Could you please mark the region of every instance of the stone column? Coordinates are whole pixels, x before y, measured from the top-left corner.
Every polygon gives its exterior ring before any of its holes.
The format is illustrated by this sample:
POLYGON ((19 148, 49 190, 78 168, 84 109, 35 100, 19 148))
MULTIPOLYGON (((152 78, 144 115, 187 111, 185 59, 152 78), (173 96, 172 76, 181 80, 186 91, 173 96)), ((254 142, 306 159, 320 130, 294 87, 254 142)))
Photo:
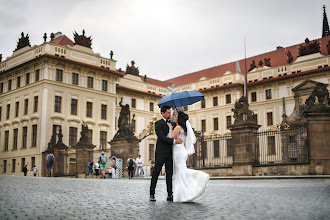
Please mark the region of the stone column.
POLYGON ((230 126, 231 133, 232 137, 233 157, 233 161, 232 174, 236 176, 252 176, 253 172, 253 165, 258 163, 258 157, 257 136, 254 134, 259 130, 260 125, 249 123, 240 124, 242 123, 230 126))
POLYGON ((54 168, 54 176, 63 176, 67 174, 66 172, 67 160, 67 151, 68 147, 66 145, 62 144, 57 144, 53 146, 54 155, 55 159, 54 168))
POLYGON ((76 177, 79 178, 85 178, 89 171, 88 170, 87 164, 93 159, 93 147, 94 149, 95 145, 83 145, 78 143, 75 147, 74 145, 74 147, 76 151, 76 177))

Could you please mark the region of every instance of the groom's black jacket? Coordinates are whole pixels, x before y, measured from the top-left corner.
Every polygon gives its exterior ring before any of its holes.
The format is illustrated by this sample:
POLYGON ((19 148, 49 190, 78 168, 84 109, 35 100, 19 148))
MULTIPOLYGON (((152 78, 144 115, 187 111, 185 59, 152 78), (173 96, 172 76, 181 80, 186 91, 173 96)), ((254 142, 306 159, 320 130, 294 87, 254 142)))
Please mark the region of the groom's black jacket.
POLYGON ((169 132, 169 128, 165 120, 163 119, 161 119, 155 123, 155 131, 158 138, 157 140, 156 147, 156 154, 159 153, 167 153, 171 154, 172 152, 173 139, 167 137, 167 136, 169 132))

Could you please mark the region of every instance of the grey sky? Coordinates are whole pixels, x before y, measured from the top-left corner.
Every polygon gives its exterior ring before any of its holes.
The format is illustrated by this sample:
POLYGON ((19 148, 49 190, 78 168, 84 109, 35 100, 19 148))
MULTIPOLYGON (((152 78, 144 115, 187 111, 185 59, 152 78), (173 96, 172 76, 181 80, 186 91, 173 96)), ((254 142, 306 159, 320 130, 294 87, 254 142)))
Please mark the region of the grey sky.
POLYGON ((303 42, 306 37, 310 39, 320 38, 322 34, 322 27, 323 3, 327 6, 328 16, 330 12, 330 1, 320 0, 230 0, 134 0, 80 1, 66 0, 46 1, 0 0, 0 52, 4 59, 12 54, 22 31, 29 34, 31 46, 43 43, 43 34, 61 31, 65 35, 73 40, 73 31, 81 33, 84 28, 87 36, 93 36, 92 50, 108 58, 110 50, 114 50, 114 57, 117 61, 117 68, 125 69, 132 59, 140 69, 140 75, 146 75, 152 78, 163 80, 245 58, 244 57, 244 35, 246 39, 248 57, 274 50, 278 46, 285 47, 303 42))

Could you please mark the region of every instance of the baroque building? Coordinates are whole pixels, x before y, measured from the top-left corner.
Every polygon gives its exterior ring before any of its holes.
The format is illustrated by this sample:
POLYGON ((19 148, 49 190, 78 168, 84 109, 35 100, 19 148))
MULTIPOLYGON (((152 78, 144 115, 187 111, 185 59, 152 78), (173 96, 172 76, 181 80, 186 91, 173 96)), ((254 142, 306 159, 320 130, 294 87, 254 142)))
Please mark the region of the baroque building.
MULTIPOLYGON (((119 102, 130 105, 130 117, 135 128, 136 137, 143 133, 155 116, 159 119, 160 115, 157 104, 161 97, 171 92, 166 88, 171 87, 174 91, 189 90, 197 90, 205 94, 205 100, 183 108, 189 115, 192 126, 198 131, 202 131, 205 136, 230 134, 228 127, 234 122, 232 109, 236 100, 244 94, 244 80, 246 71, 247 85, 247 96, 250 108, 255 113, 255 119, 263 130, 282 122, 285 115, 294 112, 297 100, 293 91, 308 80, 329 84, 330 78, 329 56, 330 52, 330 36, 310 41, 284 48, 280 47, 273 51, 260 55, 180 76, 166 81, 161 81, 141 75, 133 60, 126 70, 117 69, 112 51, 109 58, 102 57, 91 49, 91 39, 83 35, 74 34, 74 42, 60 32, 51 35, 50 42, 44 35, 44 44, 30 46, 29 37, 22 34, 16 49, 11 56, 0 62, 0 174, 23 175, 21 169, 27 163, 30 170, 34 164, 43 169, 42 153, 46 150, 52 135, 57 135, 62 128, 63 143, 69 147, 69 154, 67 161, 66 174, 75 173, 75 151, 72 147, 79 141, 82 120, 86 123, 91 131, 89 135, 94 146, 94 159, 98 157, 101 151, 105 151, 107 156, 110 156, 110 143, 118 128, 118 119, 121 108, 119 102)), ((149 168, 153 160, 157 135, 151 135, 140 140, 139 151, 149 168)), ((215 155, 214 149, 206 149, 208 155, 215 155)))

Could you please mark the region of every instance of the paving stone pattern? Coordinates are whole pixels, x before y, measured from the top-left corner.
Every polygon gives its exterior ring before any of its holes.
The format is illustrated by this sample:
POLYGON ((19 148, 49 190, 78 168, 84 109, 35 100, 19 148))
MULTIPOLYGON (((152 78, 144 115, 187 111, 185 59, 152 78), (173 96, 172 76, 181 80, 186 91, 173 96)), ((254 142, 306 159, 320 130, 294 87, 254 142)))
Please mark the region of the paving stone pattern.
POLYGON ((214 219, 327 219, 330 214, 330 179, 314 179, 248 180, 210 180, 208 187, 204 195, 193 203, 170 203, 166 201, 166 185, 164 180, 159 179, 156 190, 156 202, 149 202, 149 193, 150 179, 86 179, 64 178, 0 176, 0 219, 101 219, 214 219))

